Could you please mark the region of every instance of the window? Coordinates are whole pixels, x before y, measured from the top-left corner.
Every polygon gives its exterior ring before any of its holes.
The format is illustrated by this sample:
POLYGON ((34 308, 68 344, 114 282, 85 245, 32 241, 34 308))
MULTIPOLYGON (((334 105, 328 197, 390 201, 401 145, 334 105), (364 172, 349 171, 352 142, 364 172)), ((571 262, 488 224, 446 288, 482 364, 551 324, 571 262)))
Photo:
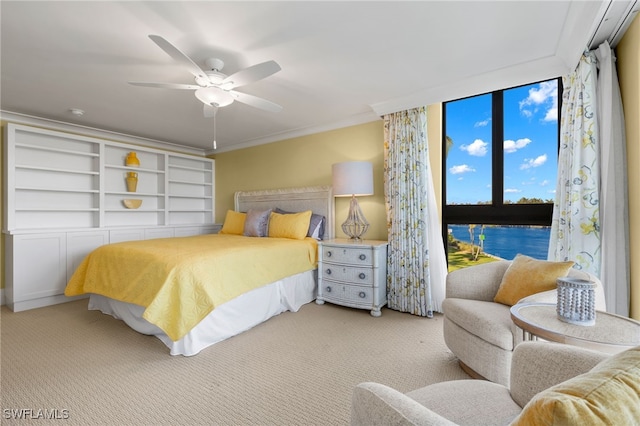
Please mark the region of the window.
POLYGON ((443 112, 443 149, 446 154, 443 158, 443 192, 445 200, 443 208, 443 238, 451 244, 446 244, 450 267, 457 267, 468 258, 471 263, 498 258, 511 259, 519 252, 540 259, 546 259, 556 184, 559 140, 559 107, 561 88, 561 79, 541 82, 444 103, 443 112))

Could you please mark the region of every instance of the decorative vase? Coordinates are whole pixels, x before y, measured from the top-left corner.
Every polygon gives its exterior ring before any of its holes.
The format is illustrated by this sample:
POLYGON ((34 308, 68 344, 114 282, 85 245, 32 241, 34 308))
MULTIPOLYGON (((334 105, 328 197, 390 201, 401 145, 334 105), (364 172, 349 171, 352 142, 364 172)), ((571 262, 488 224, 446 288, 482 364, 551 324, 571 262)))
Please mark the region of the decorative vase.
POLYGON ((127 175, 126 179, 127 189, 128 192, 136 192, 138 179, 138 174, 135 172, 128 172, 127 175))
POLYGON ((125 165, 128 166, 134 167, 138 167, 140 166, 140 162, 138 158, 137 157, 136 152, 129 152, 125 160, 125 165))
POLYGON ((557 302, 556 309, 558 318, 562 321, 576 325, 591 326, 595 325, 596 318, 595 301, 595 293, 596 283, 592 281, 571 277, 561 277, 557 279, 557 302))

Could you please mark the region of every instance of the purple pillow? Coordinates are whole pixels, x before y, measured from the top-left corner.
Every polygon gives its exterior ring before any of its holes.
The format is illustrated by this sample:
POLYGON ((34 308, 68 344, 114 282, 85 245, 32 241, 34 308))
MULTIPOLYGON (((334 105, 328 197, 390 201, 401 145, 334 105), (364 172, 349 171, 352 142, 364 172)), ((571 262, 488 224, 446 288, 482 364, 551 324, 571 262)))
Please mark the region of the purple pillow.
POLYGON ((244 225, 243 235, 251 237, 267 237, 268 225, 269 217, 272 209, 262 211, 250 209, 247 213, 244 225))

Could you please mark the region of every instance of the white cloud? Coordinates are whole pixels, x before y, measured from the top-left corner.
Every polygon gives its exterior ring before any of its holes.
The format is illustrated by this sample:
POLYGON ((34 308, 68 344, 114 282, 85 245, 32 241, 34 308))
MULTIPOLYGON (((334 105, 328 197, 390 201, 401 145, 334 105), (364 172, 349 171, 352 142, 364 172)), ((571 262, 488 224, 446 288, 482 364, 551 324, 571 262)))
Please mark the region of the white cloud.
POLYGON ((518 193, 522 192, 521 190, 512 188, 506 188, 505 191, 505 193, 518 193))
POLYGON ((538 167, 546 163, 547 159, 547 156, 548 155, 544 154, 534 159, 525 159, 525 163, 523 163, 520 167, 521 170, 530 169, 528 168, 538 167))
POLYGON ((504 147, 504 152, 507 153, 511 153, 516 152, 516 151, 525 147, 532 142, 529 138, 523 138, 521 139, 516 140, 518 141, 509 140, 505 140, 503 145, 504 147))
POLYGON ((476 156, 483 156, 487 154, 487 149, 488 143, 483 141, 480 139, 476 139, 472 144, 468 145, 464 145, 460 146, 460 149, 467 152, 469 155, 476 156))
POLYGON ((558 117, 557 102, 557 96, 555 99, 555 105, 549 109, 548 109, 543 121, 557 121, 558 117))
POLYGON ((550 183, 550 181, 545 179, 546 180, 544 180, 538 184, 541 186, 548 186, 550 183))
POLYGON ((460 174, 469 172, 473 172, 476 170, 471 167, 465 164, 460 165, 452 166, 449 170, 451 174, 460 174))
POLYGON ((531 88, 529 91, 528 97, 519 103, 521 114, 526 117, 530 117, 537 113, 541 108, 544 109, 544 114, 543 121, 557 121, 558 115, 558 111, 557 80, 550 80, 552 81, 543 82, 538 85, 538 87, 531 88))
POLYGON ((491 121, 491 119, 487 119, 485 120, 474 123, 474 127, 486 127, 491 121))

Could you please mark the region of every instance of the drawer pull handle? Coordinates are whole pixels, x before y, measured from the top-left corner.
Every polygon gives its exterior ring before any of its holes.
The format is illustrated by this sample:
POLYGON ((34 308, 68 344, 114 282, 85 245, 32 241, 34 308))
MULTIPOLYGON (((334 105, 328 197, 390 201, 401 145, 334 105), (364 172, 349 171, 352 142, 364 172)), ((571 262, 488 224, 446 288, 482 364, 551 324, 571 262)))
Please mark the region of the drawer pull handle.
POLYGON ((366 260, 366 255, 364 254, 360 254, 359 257, 359 259, 363 261, 366 260))
POLYGON ((359 297, 361 298, 365 298, 366 296, 365 292, 360 291, 362 292, 359 293, 359 297))
POLYGON ((329 293, 332 291, 332 288, 329 286, 326 287, 326 292, 329 293))
POLYGON ((361 279, 365 279, 366 277, 365 273, 360 272, 362 273, 359 274, 359 278, 361 279))
POLYGON ((331 251, 327 251, 327 257, 332 257, 332 252, 331 251))
POLYGON ((327 268, 329 269, 326 269, 326 273, 327 275, 331 275, 332 273, 331 269, 327 268))

